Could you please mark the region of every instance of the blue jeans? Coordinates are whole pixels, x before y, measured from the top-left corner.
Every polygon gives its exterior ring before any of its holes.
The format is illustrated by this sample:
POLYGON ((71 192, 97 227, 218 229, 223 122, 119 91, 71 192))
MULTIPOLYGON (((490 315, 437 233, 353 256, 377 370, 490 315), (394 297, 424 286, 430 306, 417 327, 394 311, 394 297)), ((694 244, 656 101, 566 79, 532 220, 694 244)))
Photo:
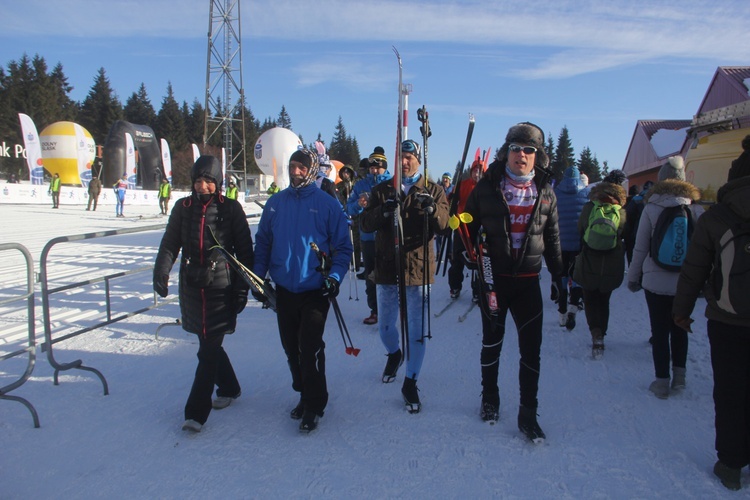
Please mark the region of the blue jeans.
MULTIPOLYGON (((406 291, 407 317, 408 321, 409 356, 406 360, 406 376, 417 380, 423 361, 426 348, 425 343, 422 339, 422 286, 407 286, 406 291)), ((398 285, 377 285, 378 321, 380 337, 389 354, 396 352, 400 347, 400 331, 396 324, 399 314, 398 285)))

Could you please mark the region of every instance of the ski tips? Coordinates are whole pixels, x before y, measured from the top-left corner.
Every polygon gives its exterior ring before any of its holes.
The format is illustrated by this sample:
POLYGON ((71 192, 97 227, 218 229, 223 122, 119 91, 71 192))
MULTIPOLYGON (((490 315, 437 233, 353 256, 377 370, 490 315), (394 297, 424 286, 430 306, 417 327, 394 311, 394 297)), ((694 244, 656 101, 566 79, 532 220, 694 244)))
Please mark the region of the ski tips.
POLYGON ((472 124, 473 123, 475 122, 475 118, 473 114, 474 113, 469 113, 469 120, 472 124))
POLYGON ((351 355, 355 357, 357 357, 361 350, 362 349, 351 347, 346 347, 346 349, 345 350, 347 355, 351 355))

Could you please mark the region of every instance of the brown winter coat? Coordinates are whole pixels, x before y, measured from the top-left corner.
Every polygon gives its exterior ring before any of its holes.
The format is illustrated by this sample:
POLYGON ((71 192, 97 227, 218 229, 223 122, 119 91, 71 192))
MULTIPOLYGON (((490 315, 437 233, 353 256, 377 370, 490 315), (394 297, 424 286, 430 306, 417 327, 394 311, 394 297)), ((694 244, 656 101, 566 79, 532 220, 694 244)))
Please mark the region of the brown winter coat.
POLYGON ((626 212, 624 207, 627 198, 627 194, 624 188, 616 183, 600 182, 592 187, 589 196, 589 201, 583 207, 578 224, 579 234, 583 235, 588 225, 589 217, 594 206, 593 201, 616 204, 621 205, 617 244, 613 250, 601 251, 590 249, 583 242, 581 253, 576 257, 573 280, 586 290, 597 290, 601 292, 611 292, 620 286, 623 280, 625 267, 624 260, 624 249, 622 241, 622 235, 626 221, 626 212))
MULTIPOLYGON (((691 316, 700 291, 704 290, 707 303, 705 313, 706 318, 734 325, 750 327, 750 319, 738 317, 718 307, 714 290, 709 286, 704 286, 708 280, 710 284, 714 271, 714 259, 720 245, 719 240, 730 226, 713 209, 709 209, 697 221, 680 274, 677 285, 677 291, 673 304, 673 316, 686 318, 691 316)), ((724 204, 746 221, 750 220, 750 177, 743 177, 727 183, 717 193, 717 203, 724 204)), ((749 258, 745 253, 745 258, 749 258)))
MULTIPOLYGON (((402 244, 405 253, 405 286, 418 286, 423 284, 424 247, 428 249, 428 283, 434 283, 435 266, 434 243, 424 244, 424 213, 417 198, 417 194, 430 194, 435 200, 435 212, 428 216, 428 230, 427 239, 430 243, 436 233, 444 233, 448 227, 448 218, 449 206, 443 188, 430 180, 425 187, 423 175, 406 195, 401 192, 403 231, 404 238, 402 244)), ((361 229, 365 232, 377 232, 375 240, 376 258, 374 275, 376 284, 397 284, 397 270, 393 219, 383 214, 383 204, 387 199, 396 199, 396 192, 391 179, 379 184, 372 189, 368 206, 360 216, 361 229)))

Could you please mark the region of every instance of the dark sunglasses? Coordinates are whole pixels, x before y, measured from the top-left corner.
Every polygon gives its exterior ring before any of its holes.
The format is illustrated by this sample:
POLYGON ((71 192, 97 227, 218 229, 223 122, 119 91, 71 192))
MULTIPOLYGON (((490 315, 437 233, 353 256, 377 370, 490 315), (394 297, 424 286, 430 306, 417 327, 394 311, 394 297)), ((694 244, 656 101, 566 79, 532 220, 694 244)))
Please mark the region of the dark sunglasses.
POLYGON ((538 151, 536 147, 528 146, 520 146, 516 144, 510 144, 509 146, 509 150, 515 153, 519 153, 519 152, 523 151, 524 154, 529 155, 534 154, 538 151))

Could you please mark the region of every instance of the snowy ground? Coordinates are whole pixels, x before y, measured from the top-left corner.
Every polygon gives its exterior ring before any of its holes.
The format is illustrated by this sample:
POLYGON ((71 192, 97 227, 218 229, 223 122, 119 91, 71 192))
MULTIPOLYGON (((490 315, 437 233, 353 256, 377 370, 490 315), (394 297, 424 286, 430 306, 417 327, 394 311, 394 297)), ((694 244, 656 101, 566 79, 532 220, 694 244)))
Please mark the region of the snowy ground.
MULTIPOLYGON (((522 440, 516 427, 518 400, 516 330, 509 320, 500 373, 501 422, 491 427, 478 419, 480 319, 476 309, 463 324, 456 320, 470 302, 466 295, 432 324, 432 335, 419 384, 424 411, 410 416, 401 404, 402 369, 395 384, 381 384, 380 375, 386 359, 375 327, 361 324, 367 314, 363 282, 344 281, 339 300, 359 356, 347 356, 332 313, 326 335, 330 404, 317 432, 301 436, 287 412, 296 404, 273 313, 251 303, 239 318, 238 331, 224 342, 242 384, 243 396, 227 409, 213 412, 202 432, 193 436, 180 430, 184 406, 196 364, 197 341, 178 327, 166 327, 155 337, 157 326, 179 317, 176 303, 55 344, 54 353, 59 362, 78 360, 103 372, 111 393, 105 397, 100 380, 87 371, 61 371, 59 386, 53 385, 53 369, 40 349, 31 379, 11 394, 27 399, 37 409, 42 427, 34 429, 29 411, 17 402, 0 400, 0 498, 389 498, 402 497, 425 498, 739 498, 714 479, 712 375, 701 303, 691 337, 686 390, 662 402, 646 390, 653 377, 645 297, 622 288, 614 293, 611 323, 604 359, 592 361, 583 316, 572 333, 558 327, 554 305, 546 301, 538 418, 549 439, 541 446, 522 440)), ((28 245, 38 268, 41 249, 52 237, 159 223, 156 207, 132 208, 127 219, 115 219, 110 211, 84 212, 82 207, 47 208, 0 205, 3 230, 0 240, 28 245)), ((159 231, 89 241, 52 254, 50 275, 59 283, 151 262, 160 238, 159 231)), ((58 315, 102 305, 102 284, 52 296, 53 312, 58 315)), ((115 307, 128 307, 151 299, 148 272, 114 286, 115 307)), ((23 373, 25 357, 0 361, 0 388, 23 373)), ((433 314, 448 301, 447 279, 440 277, 433 289, 433 314)), ((0 326, 19 321, 17 312, 0 307, 0 326)), ((549 275, 542 276, 543 290, 549 289, 549 275)), ((43 341, 43 329, 37 328, 37 344, 43 341)), ((63 319, 54 326, 64 329, 67 324, 63 319)), ((0 342, 0 356, 9 348, 0 342)))

